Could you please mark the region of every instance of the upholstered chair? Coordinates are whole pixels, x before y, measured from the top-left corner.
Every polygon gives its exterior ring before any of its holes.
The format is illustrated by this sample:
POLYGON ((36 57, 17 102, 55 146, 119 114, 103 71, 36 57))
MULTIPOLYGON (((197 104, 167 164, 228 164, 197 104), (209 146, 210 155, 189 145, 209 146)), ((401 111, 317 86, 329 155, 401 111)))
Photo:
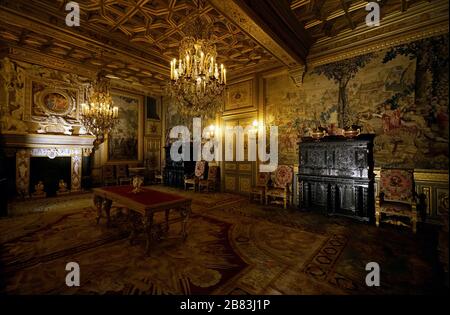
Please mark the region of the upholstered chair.
POLYGON ((275 201, 282 198, 283 206, 286 210, 288 203, 292 204, 291 186, 293 178, 293 169, 291 166, 283 165, 279 165, 275 171, 273 175, 273 187, 268 188, 265 195, 266 203, 268 205, 271 201, 275 201))
POLYGON ((115 176, 115 166, 113 165, 104 165, 102 168, 102 181, 104 186, 112 185, 116 185, 117 184, 117 180, 115 176))
POLYGON ((261 204, 263 204, 265 199, 265 195, 270 177, 270 173, 258 173, 257 177, 256 184, 251 190, 249 195, 250 201, 254 200, 255 197, 259 197, 258 198, 261 204))
POLYGON ((131 179, 128 175, 128 168, 126 164, 120 164, 116 166, 116 177, 119 184, 119 185, 123 185, 126 184, 131 185, 131 179))
POLYGON ((375 201, 375 206, 376 226, 378 227, 381 221, 393 224, 406 226, 412 228, 413 233, 416 233, 417 216, 417 205, 416 194, 414 188, 414 178, 413 170, 399 169, 381 169, 379 187, 379 191, 375 201), (409 219, 410 226, 400 220, 397 220, 400 218, 405 218, 409 219), (382 220, 384 216, 386 219, 382 220))
POLYGON ((184 180, 184 186, 185 190, 189 189, 189 187, 193 186, 195 192, 198 188, 199 181, 204 177, 207 166, 207 162, 205 161, 197 161, 195 167, 195 171, 193 172, 195 173, 190 176, 186 176, 184 180))
POLYGON ((208 175, 207 179, 203 179, 199 180, 199 191, 201 191, 201 189, 206 187, 206 191, 209 192, 211 188, 215 191, 216 191, 218 187, 220 174, 220 170, 219 166, 210 166, 208 170, 208 175))

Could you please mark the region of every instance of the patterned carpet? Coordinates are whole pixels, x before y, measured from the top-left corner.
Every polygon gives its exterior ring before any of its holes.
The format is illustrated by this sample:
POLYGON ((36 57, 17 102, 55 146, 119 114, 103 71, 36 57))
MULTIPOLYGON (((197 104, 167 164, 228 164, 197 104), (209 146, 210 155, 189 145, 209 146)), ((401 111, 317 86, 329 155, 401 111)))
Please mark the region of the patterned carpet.
POLYGON ((64 211, 49 210, 0 220, 0 264, 1 293, 12 294, 403 294, 438 293, 441 289, 434 260, 434 234, 429 231, 413 236, 409 231, 388 227, 377 228, 342 218, 331 218, 316 214, 250 204, 247 199, 232 194, 187 192, 152 186, 157 189, 187 195, 193 198, 193 213, 188 226, 188 239, 183 243, 179 237, 179 224, 173 225, 167 238, 154 243, 149 258, 143 255, 145 243, 142 239, 131 246, 127 240, 129 229, 120 208, 113 208, 113 227, 108 229, 103 225, 95 226, 95 212, 91 206, 75 210, 66 203, 64 211), (377 288, 365 286, 365 265, 373 260, 381 265, 381 286, 377 288), (79 263, 81 270, 81 287, 70 288, 65 285, 65 264, 71 261, 79 263))

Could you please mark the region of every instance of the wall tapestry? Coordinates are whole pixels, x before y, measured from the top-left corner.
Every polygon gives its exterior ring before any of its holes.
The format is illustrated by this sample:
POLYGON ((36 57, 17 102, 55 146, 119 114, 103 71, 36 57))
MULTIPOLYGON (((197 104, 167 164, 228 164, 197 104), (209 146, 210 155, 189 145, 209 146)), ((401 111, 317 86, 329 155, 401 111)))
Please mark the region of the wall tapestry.
POLYGON ((375 166, 432 169, 448 169, 448 35, 425 39, 390 49, 318 67, 307 73, 301 88, 297 88, 285 74, 265 80, 266 124, 274 124, 279 126, 279 153, 280 163, 291 164, 298 164, 298 142, 309 129, 333 124, 362 126, 362 132, 376 134, 374 152, 375 166))
POLYGON ((112 93, 112 95, 114 106, 118 106, 119 110, 119 120, 116 126, 110 133, 108 137, 108 161, 134 161, 139 160, 141 141, 139 135, 141 133, 142 125, 142 111, 143 113, 142 97, 112 93))

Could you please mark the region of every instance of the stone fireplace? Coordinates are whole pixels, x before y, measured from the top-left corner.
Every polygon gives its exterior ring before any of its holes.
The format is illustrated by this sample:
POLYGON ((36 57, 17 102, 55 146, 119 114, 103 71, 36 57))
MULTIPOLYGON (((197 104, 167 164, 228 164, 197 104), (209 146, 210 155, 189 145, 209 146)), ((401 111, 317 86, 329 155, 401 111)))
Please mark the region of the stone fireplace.
POLYGON ((67 183, 71 193, 81 191, 82 173, 82 166, 83 156, 90 156, 92 149, 93 137, 89 136, 38 135, 34 134, 24 135, 14 135, 8 134, 3 136, 4 145, 9 152, 15 155, 15 162, 16 173, 15 180, 17 197, 29 198, 33 192, 34 183, 29 182, 32 178, 35 182, 40 177, 35 175, 31 172, 42 172, 42 169, 36 169, 41 165, 47 165, 44 167, 52 167, 51 160, 58 158, 69 158, 70 162, 66 163, 71 170, 63 170, 60 175, 54 173, 55 180, 66 179, 71 181, 67 183), (33 163, 36 167, 31 167, 33 158, 45 158, 46 164, 33 163))
POLYGON ((29 190, 32 195, 35 191, 35 187, 39 182, 43 183, 45 196, 50 197, 70 193, 71 189, 72 176, 71 157, 69 156, 58 156, 52 159, 48 157, 34 156, 30 156, 30 185, 29 190))

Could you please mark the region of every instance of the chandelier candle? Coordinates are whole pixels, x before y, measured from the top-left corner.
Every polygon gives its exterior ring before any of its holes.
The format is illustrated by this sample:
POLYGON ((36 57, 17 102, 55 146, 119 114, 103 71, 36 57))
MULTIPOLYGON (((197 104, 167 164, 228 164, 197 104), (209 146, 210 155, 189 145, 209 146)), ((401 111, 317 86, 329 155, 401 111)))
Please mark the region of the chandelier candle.
POLYGON ((81 120, 86 129, 93 135, 96 137, 94 144, 97 148, 105 139, 107 133, 108 134, 115 125, 118 119, 118 107, 114 106, 109 90, 109 81, 104 74, 103 72, 99 73, 96 81, 92 83, 88 90, 89 90, 89 96, 87 100, 87 103, 81 104, 81 120))
POLYGON ((173 58, 170 63, 170 75, 169 94, 178 106, 179 112, 185 116, 212 117, 222 110, 224 91, 227 79, 226 69, 224 65, 217 63, 217 53, 216 48, 213 42, 209 37, 205 35, 207 28, 199 18, 192 26, 192 29, 186 31, 187 36, 180 41, 179 54, 179 59, 173 58))

